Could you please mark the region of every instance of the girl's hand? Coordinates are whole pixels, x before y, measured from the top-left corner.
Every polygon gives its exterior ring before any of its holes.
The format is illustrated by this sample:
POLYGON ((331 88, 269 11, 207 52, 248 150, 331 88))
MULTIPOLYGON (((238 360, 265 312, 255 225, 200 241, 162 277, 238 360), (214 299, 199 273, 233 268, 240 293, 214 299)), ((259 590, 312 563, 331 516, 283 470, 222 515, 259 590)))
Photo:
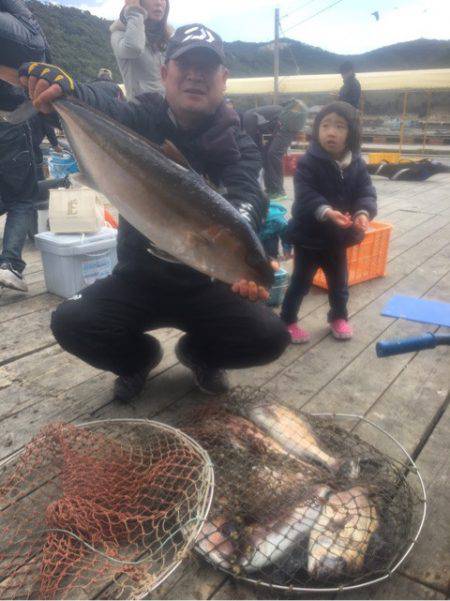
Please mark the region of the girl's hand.
POLYGON ((354 220, 354 224, 355 226, 359 231, 366 232, 369 226, 369 220, 366 214, 359 214, 354 220))
POLYGON ((335 210, 329 210, 326 214, 327 217, 340 228, 347 229, 352 226, 353 222, 349 213, 343 214, 342 212, 335 210))

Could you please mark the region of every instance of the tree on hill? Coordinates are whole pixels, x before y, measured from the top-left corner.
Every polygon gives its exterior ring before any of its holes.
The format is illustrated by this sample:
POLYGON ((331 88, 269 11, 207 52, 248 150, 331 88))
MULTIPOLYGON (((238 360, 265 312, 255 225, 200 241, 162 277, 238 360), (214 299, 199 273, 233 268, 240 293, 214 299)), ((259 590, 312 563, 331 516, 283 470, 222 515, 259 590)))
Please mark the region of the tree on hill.
MULTIPOLYGON (((111 22, 94 16, 88 11, 48 3, 44 4, 36 0, 29 0, 28 6, 35 14, 46 34, 51 48, 53 60, 82 82, 94 79, 100 67, 106 67, 112 70, 116 79, 120 82, 120 76, 110 44, 109 27, 111 22)), ((393 70, 450 67, 450 41, 430 40, 423 39, 393 45, 359 55, 347 56, 340 55, 290 39, 283 39, 280 60, 280 71, 283 76, 300 73, 324 73, 337 72, 339 66, 344 60, 351 59, 355 64, 357 71, 393 70)), ((237 42, 225 43, 225 50, 232 77, 267 76, 273 74, 273 44, 237 42)))

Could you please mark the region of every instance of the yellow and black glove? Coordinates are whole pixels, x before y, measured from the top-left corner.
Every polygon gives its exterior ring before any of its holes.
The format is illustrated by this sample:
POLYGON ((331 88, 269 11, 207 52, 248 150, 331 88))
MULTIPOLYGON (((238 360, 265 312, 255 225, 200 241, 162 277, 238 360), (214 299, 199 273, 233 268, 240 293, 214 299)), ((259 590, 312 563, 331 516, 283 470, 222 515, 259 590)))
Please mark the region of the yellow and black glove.
POLYGON ((39 62, 29 62, 21 65, 19 69, 19 77, 34 77, 46 80, 51 85, 55 84, 59 85, 65 94, 70 94, 75 90, 74 80, 58 66, 48 64, 39 62))

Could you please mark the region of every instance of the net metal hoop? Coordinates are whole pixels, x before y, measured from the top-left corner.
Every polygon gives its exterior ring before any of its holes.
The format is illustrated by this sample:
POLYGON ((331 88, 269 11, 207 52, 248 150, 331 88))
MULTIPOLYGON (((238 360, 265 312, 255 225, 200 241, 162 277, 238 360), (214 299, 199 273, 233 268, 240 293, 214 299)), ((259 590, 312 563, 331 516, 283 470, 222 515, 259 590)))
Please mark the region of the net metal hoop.
POLYGON ((407 462, 403 467, 411 474, 416 476, 422 493, 422 514, 417 531, 409 546, 402 556, 392 568, 384 575, 377 578, 353 585, 338 586, 332 587, 310 587, 288 586, 273 584, 243 576, 239 576, 230 571, 223 568, 218 568, 237 579, 254 585, 287 592, 299 592, 322 593, 348 591, 360 589, 383 582, 392 576, 406 559, 409 555, 417 542, 423 527, 426 518, 427 510, 427 497, 424 482, 415 462, 405 448, 390 434, 381 427, 364 417, 355 414, 317 413, 311 413, 310 415, 320 418, 330 418, 338 420, 353 420, 356 422, 363 422, 374 428, 387 437, 398 447, 406 458, 407 462))
MULTIPOLYGON (((171 433, 184 440, 188 445, 192 446, 204 461, 204 477, 207 484, 207 493, 199 510, 199 517, 197 525, 191 536, 185 544, 185 551, 184 555, 191 549, 198 537, 208 516, 212 504, 214 492, 214 471, 212 462, 207 452, 191 437, 180 430, 163 423, 155 420, 126 418, 124 419, 114 419, 94 420, 90 422, 83 422, 77 425, 83 428, 88 428, 93 425, 104 423, 131 423, 144 424, 171 433)), ((186 557, 182 556, 177 561, 164 572, 161 575, 150 587, 143 590, 141 594, 134 597, 137 599, 142 599, 162 584, 178 568, 186 557)))
MULTIPOLYGON (((144 426, 168 433, 181 440, 195 451, 202 460, 203 467, 202 480, 204 484, 204 494, 197 513, 196 525, 189 536, 185 541, 184 548, 173 563, 166 568, 151 584, 147 586, 137 595, 133 595, 133 599, 142 599, 159 586, 178 568, 194 545, 202 529, 207 518, 212 504, 214 492, 214 471, 212 462, 208 454, 192 437, 178 429, 158 421, 146 419, 120 418, 116 419, 104 419, 72 424, 77 427, 86 429, 101 424, 117 424, 126 423, 144 426)), ((123 565, 138 565, 145 560, 133 561, 122 561, 108 556, 93 547, 73 533, 62 529, 48 528, 44 531, 58 531, 69 535, 80 542, 93 552, 103 556, 113 563, 119 563, 123 565)), ((9 464, 22 454, 22 449, 0 462, 0 468, 9 464)))

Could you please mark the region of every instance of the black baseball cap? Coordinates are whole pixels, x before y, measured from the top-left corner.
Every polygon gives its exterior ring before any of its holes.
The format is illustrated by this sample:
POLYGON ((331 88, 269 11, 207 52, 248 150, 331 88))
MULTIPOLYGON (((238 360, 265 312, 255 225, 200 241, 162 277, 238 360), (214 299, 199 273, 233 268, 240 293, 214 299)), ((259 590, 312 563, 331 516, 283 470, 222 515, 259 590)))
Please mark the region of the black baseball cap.
POLYGON ((219 35, 202 24, 197 23, 179 27, 170 39, 167 46, 166 53, 166 62, 172 59, 176 59, 185 53, 196 48, 204 48, 209 50, 215 54, 219 59, 221 63, 225 63, 225 54, 223 46, 223 42, 219 35))

